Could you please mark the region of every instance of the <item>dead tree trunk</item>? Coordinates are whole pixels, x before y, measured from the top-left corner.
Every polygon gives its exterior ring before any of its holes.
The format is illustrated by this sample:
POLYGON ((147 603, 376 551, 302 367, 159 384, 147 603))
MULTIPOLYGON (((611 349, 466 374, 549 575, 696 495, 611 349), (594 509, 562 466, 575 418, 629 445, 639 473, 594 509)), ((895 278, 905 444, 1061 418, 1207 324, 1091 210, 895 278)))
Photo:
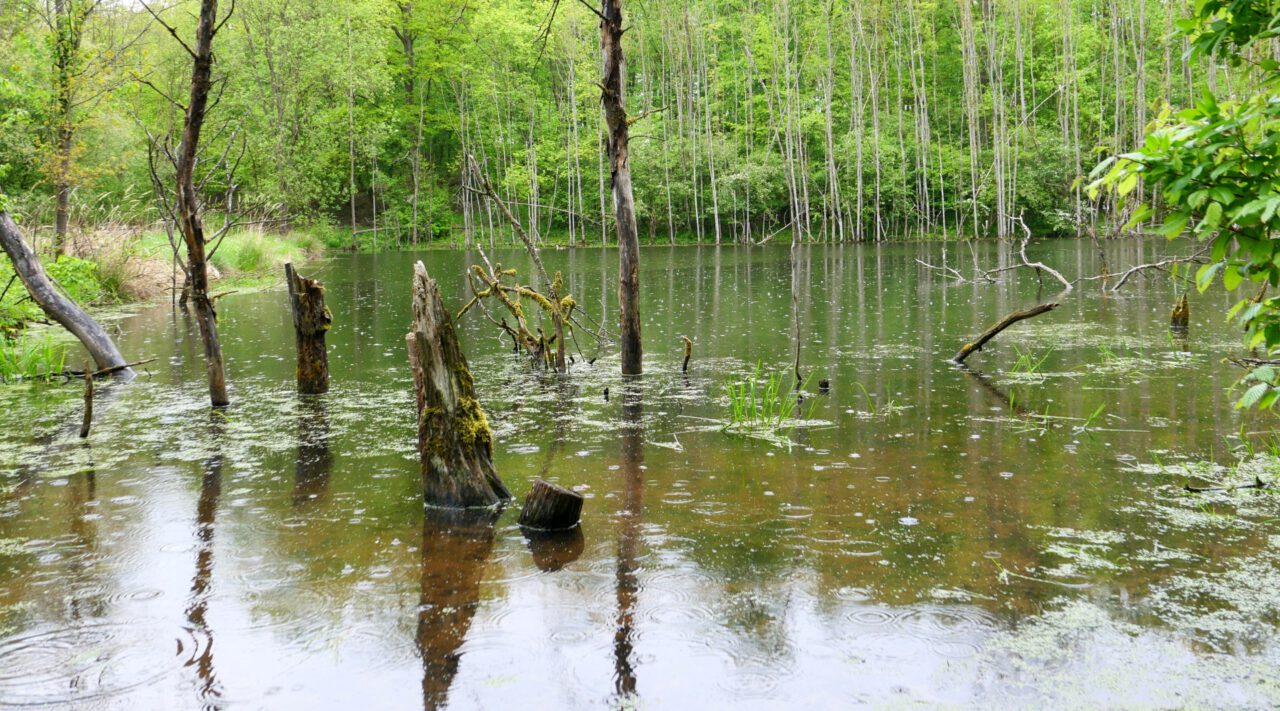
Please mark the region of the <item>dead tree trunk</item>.
POLYGON ((498 475, 492 463, 492 435, 484 413, 477 398, 470 370, 459 344, 453 321, 442 303, 436 282, 429 277, 421 261, 415 264, 413 279, 413 320, 411 330, 406 337, 415 386, 418 415, 418 441, 425 502, 429 505, 454 508, 491 506, 512 497, 498 475))
POLYGON ((298 391, 303 394, 321 394, 327 392, 329 387, 329 377, 325 336, 331 326, 332 316, 324 301, 324 286, 318 281, 302 277, 295 271, 291 263, 286 263, 285 270, 297 346, 297 365, 296 372, 298 391))
POLYGON ((619 296, 620 314, 620 338, 622 369, 624 375, 642 374, 642 345, 639 306, 639 245, 629 161, 629 120, 625 110, 624 91, 625 76, 622 37, 624 33, 621 0, 602 0, 600 28, 604 70, 602 101, 608 132, 607 144, 614 201, 620 264, 619 296))
POLYGON ((85 371, 84 409, 81 428, 79 434, 81 439, 89 437, 93 416, 93 398, 94 392, 93 375, 92 368, 87 360, 84 365, 85 371))
POLYGON ((957 364, 961 363, 974 352, 982 349, 982 346, 1005 329, 1019 321, 1033 317, 1055 309, 1059 304, 1055 302, 1039 305, 1035 307, 1010 313, 995 325, 988 329, 972 342, 966 343, 952 359, 957 364))
POLYGON ((201 0, 194 50, 189 50, 193 60, 190 97, 186 110, 176 170, 177 185, 176 216, 187 249, 191 296, 204 347, 211 403, 215 408, 229 404, 222 351, 218 334, 216 310, 208 292, 206 245, 200 205, 196 191, 194 172, 197 164, 199 142, 212 84, 213 40, 221 25, 217 19, 217 0, 201 0))
POLYGON ((75 303, 57 291, 34 253, 24 239, 18 227, 6 212, 0 212, 0 245, 8 256, 16 273, 23 283, 32 299, 50 319, 60 324, 77 337, 92 357, 98 369, 119 368, 115 372, 125 379, 133 379, 134 373, 104 329, 75 303))
POLYGON ((579 524, 584 500, 582 495, 574 491, 548 482, 538 478, 526 499, 518 521, 521 526, 546 530, 562 530, 572 528, 579 524))

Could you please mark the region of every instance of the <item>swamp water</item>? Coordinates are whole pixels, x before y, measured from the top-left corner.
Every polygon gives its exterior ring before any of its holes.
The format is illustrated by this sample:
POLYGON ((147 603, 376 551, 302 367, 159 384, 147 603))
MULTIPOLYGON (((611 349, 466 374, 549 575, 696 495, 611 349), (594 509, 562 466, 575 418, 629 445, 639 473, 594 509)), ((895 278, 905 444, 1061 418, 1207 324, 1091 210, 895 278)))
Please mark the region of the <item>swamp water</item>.
MULTIPOLYGON (((329 338, 333 391, 319 398, 293 394, 293 338, 284 289, 231 295, 219 301, 233 406, 223 414, 209 412, 196 326, 164 306, 145 307, 115 321, 125 354, 159 359, 134 384, 101 389, 92 437, 77 439, 81 389, 76 384, 0 386, 0 708, 476 708, 1081 707, 1271 707, 1280 701, 1280 501, 1264 490, 1187 495, 1182 485, 1276 479, 1271 457, 1247 449, 1265 442, 1273 417, 1235 412, 1228 388, 1240 372, 1221 358, 1240 349, 1237 329, 1222 319, 1232 299, 1218 288, 1192 296, 1190 340, 1172 340, 1166 324, 1176 292, 1166 275, 1135 279, 1113 298, 1088 281, 1050 313, 1012 327, 960 369, 946 359, 1003 314, 1038 302, 1036 277, 1023 270, 1001 284, 954 283, 915 262, 942 260, 941 245, 804 247, 798 273, 803 369, 814 377, 798 413, 808 421, 776 441, 720 431, 731 407, 724 389, 757 369, 780 371, 791 360, 791 268, 787 248, 647 248, 642 252, 646 376, 624 384, 615 357, 575 365, 568 379, 533 371, 477 312, 462 323, 462 336, 495 436, 495 464, 519 498, 538 476, 581 489, 587 498, 580 535, 529 539, 517 527, 518 500, 489 527, 423 514, 415 452, 411 386, 404 348, 412 261, 422 257, 454 309, 469 296, 460 277, 469 257, 453 252, 341 256, 303 271, 324 280, 336 324, 329 338), (685 334, 696 342, 689 375, 679 373, 685 334)), ((591 315, 616 323, 616 253, 610 250, 549 251, 544 258, 591 315)), ((1042 242, 1032 253, 1070 276, 1098 273, 1097 252, 1085 241, 1042 242)), ((1112 270, 1167 253, 1168 243, 1107 244, 1112 270)), ((1012 260, 1007 246, 983 245, 978 256, 988 268, 1012 260)), ((495 259, 529 273, 522 252, 500 251, 495 259)), ((968 248, 950 245, 950 263, 969 264, 968 248)))

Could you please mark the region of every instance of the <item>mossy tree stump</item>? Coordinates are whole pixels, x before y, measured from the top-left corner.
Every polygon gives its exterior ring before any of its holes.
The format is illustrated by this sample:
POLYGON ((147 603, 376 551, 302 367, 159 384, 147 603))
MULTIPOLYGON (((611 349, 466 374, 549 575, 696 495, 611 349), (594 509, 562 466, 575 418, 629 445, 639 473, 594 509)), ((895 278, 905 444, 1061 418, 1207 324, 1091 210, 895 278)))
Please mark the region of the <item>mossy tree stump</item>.
POLYGON ((415 263, 412 288, 413 323, 406 338, 415 387, 418 416, 418 442, 425 502, 430 505, 453 508, 484 507, 512 498, 492 464, 492 435, 483 411, 476 397, 472 376, 459 344, 453 321, 442 302, 436 282, 429 277, 421 261, 415 263))
POLYGON ((286 263, 285 271, 297 345, 297 367, 296 372, 298 391, 303 394, 321 394, 327 392, 329 387, 329 377, 325 336, 332 324, 332 315, 324 302, 324 285, 318 281, 300 276, 294 269, 292 263, 286 263))
POLYGON ((1186 334, 1189 330, 1189 305, 1185 292, 1176 303, 1171 313, 1170 329, 1179 334, 1186 334))

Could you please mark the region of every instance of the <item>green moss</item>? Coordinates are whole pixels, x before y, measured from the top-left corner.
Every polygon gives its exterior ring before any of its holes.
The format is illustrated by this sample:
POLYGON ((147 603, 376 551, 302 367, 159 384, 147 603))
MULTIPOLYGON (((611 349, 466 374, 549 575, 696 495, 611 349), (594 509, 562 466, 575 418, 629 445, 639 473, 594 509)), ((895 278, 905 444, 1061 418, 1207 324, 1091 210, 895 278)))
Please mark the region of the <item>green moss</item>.
POLYGON ((466 445, 484 444, 488 445, 492 443, 492 432, 479 401, 472 397, 464 397, 459 401, 455 419, 455 425, 458 438, 466 445))

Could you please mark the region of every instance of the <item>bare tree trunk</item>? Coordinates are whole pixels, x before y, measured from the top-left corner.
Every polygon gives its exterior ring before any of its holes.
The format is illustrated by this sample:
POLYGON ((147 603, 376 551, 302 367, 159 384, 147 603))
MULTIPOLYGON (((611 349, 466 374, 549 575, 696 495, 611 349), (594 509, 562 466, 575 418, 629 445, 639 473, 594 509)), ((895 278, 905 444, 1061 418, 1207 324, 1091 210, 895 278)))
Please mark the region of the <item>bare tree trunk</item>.
POLYGON ((413 279, 413 324, 406 338, 415 387, 418 417, 418 441, 425 502, 430 505, 452 508, 485 507, 513 498, 496 472, 492 460, 492 434, 476 394, 469 367, 460 347, 452 318, 443 305, 436 282, 429 277, 420 260, 415 264, 413 279))
POLYGON ((351 19, 349 13, 346 19, 348 53, 348 85, 347 98, 349 158, 349 197, 350 219, 352 234, 352 250, 358 252, 359 248, 357 233, 356 210, 355 151, 354 100, 354 82, 351 75, 353 66, 353 56, 351 19))
POLYGON ((57 255, 69 249, 68 237, 70 216, 72 153, 77 123, 72 111, 76 104, 74 82, 84 71, 80 57, 85 23, 97 8, 99 3, 73 0, 53 0, 52 39, 54 88, 56 96, 55 116, 56 152, 54 183, 56 196, 54 250, 57 255))
POLYGON ((23 283, 32 299, 51 319, 64 327, 79 339, 94 360, 98 369, 121 368, 118 372, 120 377, 127 379, 134 377, 133 371, 125 365, 126 361, 103 328, 72 301, 57 291, 32 250, 23 238, 18 228, 7 212, 0 212, 0 245, 8 256, 16 273, 23 283))
POLYGON ((621 0, 602 0, 601 23, 601 46, 604 63, 604 79, 602 85, 602 100, 608 132, 608 150, 613 190, 620 264, 619 295, 622 374, 637 375, 642 372, 642 347, 639 305, 639 245, 629 161, 629 128, 624 99, 624 61, 622 45, 623 25, 621 0))
POLYGON ((198 146, 212 83, 213 40, 218 29, 217 16, 217 0, 202 0, 196 32, 190 95, 185 118, 177 165, 177 220, 187 248, 192 300, 204 347, 211 402, 214 407, 229 405, 222 352, 217 330, 216 312, 209 296, 205 237, 199 201, 196 192, 194 176, 198 153, 198 146))

